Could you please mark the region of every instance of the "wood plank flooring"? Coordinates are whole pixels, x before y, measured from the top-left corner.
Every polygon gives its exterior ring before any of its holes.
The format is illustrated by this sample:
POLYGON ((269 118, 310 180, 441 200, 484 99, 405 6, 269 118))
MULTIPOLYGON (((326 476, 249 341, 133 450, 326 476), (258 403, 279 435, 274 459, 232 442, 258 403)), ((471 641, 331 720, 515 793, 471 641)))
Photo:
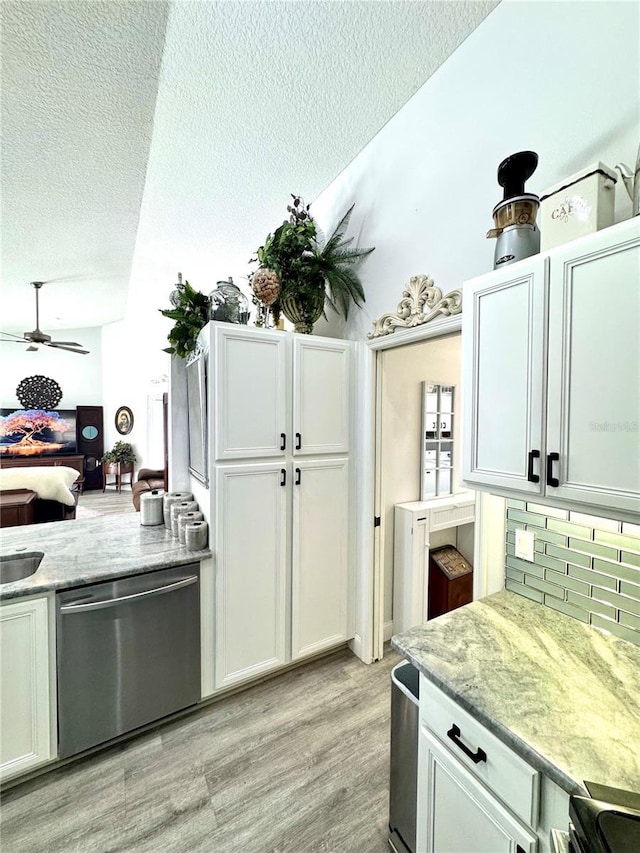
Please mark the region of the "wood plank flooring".
POLYGON ((105 515, 128 513, 135 511, 132 500, 131 490, 126 486, 119 495, 114 488, 108 488, 104 493, 100 490, 85 491, 79 498, 76 513, 76 518, 84 518, 105 515))
POLYGON ((96 853, 319 853, 384 853, 387 849, 390 670, 400 657, 389 651, 382 661, 366 667, 346 649, 207 707, 184 719, 163 725, 133 740, 8 790, 3 796, 0 817, 0 842, 3 853, 96 853))

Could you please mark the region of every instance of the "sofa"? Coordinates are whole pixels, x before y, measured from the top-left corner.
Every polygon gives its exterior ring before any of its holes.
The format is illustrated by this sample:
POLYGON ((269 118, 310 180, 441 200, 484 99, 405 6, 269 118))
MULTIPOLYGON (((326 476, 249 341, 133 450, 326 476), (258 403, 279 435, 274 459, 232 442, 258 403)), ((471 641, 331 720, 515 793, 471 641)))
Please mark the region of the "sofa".
POLYGON ((140 510, 140 503, 141 495, 149 491, 156 489, 166 489, 165 474, 163 470, 156 470, 143 468, 138 471, 137 479, 132 486, 132 495, 134 507, 138 513, 140 510))

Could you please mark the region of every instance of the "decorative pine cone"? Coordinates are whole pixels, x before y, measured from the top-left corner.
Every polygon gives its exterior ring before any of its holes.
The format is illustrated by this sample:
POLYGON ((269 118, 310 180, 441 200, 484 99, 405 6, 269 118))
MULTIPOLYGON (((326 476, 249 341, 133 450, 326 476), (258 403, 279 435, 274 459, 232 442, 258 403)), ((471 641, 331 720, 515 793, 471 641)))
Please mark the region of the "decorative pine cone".
POLYGON ((278 275, 273 269, 261 268, 254 273, 252 280, 252 288, 257 298, 266 306, 272 305, 277 299, 280 293, 280 280, 278 275))

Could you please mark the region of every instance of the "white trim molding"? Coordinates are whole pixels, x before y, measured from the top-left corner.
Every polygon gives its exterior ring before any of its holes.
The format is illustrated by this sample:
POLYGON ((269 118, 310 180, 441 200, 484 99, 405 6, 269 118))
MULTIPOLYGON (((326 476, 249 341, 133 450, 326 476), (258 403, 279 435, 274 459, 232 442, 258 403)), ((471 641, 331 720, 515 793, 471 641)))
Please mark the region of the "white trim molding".
POLYGON ((436 286, 431 278, 426 275, 417 275, 411 277, 403 292, 395 314, 390 313, 382 315, 378 320, 374 321, 374 330, 367 335, 368 339, 373 339, 391 334, 398 328, 413 328, 424 324, 441 315, 447 317, 462 313, 462 289, 456 289, 443 296, 442 290, 436 286))

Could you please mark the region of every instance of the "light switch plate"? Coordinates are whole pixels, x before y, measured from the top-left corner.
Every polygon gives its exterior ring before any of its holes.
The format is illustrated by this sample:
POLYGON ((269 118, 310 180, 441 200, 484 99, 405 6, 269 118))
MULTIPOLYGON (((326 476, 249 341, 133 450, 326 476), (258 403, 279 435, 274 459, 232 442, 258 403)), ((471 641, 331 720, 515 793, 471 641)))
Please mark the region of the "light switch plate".
POLYGON ((515 532, 515 556, 519 558, 530 562, 534 562, 534 545, 535 539, 533 531, 517 530, 515 532))

